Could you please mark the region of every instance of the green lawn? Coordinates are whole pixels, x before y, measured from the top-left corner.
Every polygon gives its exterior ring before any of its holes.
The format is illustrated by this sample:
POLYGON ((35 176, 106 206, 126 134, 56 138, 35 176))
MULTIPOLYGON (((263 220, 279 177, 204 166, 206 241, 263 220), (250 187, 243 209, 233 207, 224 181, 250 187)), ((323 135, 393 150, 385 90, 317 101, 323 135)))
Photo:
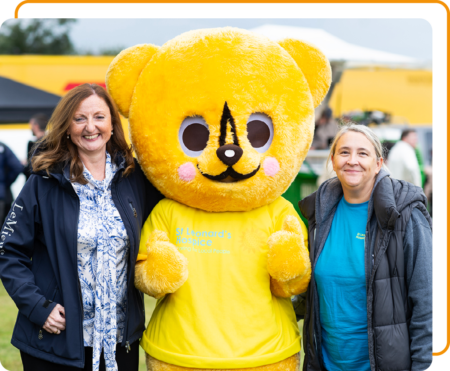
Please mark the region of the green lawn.
POLYGON ((6 292, 2 284, 0 284, 0 357, 0 361, 2 365, 6 370, 13 371, 19 370, 22 371, 22 365, 19 350, 11 345, 10 342, 17 314, 17 308, 6 292))
MULTIPOLYGON (((2 284, 0 284, 0 361, 4 368, 9 371, 23 371, 19 351, 14 347, 10 343, 12 333, 17 314, 17 309, 14 303, 6 292, 2 284)), ((147 323, 155 306, 156 300, 146 295, 145 296, 146 320, 147 323)), ((145 360, 145 355, 143 350, 140 346, 140 358, 139 371, 146 371, 145 360)), ((299 324, 300 332, 302 327, 302 320, 299 324)))
MULTIPOLYGON (((0 362, 5 369, 9 371, 23 371, 19 350, 10 344, 12 333, 16 319, 17 313, 17 308, 6 292, 2 284, 0 284, 0 362)), ((145 294, 146 321, 148 321, 155 306, 156 300, 146 295, 145 294)), ((145 360, 145 355, 143 350, 140 346, 140 363, 139 371, 146 371, 145 360)))

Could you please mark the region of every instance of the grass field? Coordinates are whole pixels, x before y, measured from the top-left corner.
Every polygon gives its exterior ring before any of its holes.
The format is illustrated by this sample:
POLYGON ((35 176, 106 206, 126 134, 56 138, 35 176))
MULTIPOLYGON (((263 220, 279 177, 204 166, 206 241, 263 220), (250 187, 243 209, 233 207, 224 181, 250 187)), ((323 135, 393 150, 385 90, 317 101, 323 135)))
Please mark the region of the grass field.
MULTIPOLYGON (((23 371, 20 355, 19 351, 14 347, 10 343, 12 333, 16 319, 17 313, 17 308, 6 292, 2 284, 0 284, 0 362, 5 369, 9 371, 23 371)), ((145 296, 146 320, 147 323, 155 306, 156 300, 146 295, 145 296)), ((140 358, 139 371, 146 371, 145 360, 145 355, 143 350, 140 346, 140 358)), ((302 325, 302 320, 299 324, 300 332, 302 325)))
MULTIPOLYGON (((12 346, 10 342, 18 310, 14 303, 6 292, 2 284, 0 282, 0 362, 5 369, 9 371, 23 371, 19 350, 13 346, 12 346)), ((156 300, 146 295, 145 294, 146 323, 151 315, 155 306, 156 300)), ((146 371, 145 360, 145 355, 143 350, 140 346, 140 360, 139 371, 146 371)))

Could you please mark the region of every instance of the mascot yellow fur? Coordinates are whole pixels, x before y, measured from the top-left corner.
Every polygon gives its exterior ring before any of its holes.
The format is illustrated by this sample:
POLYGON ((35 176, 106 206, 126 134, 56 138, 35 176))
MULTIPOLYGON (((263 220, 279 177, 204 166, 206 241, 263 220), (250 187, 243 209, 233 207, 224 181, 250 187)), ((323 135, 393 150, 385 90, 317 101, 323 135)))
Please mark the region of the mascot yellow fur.
POLYGON ((107 87, 123 115, 129 118, 132 141, 140 164, 148 178, 167 197, 156 206, 142 230, 139 261, 136 266, 135 285, 142 291, 159 299, 141 343, 147 354, 148 370, 224 369, 295 370, 299 367, 300 336, 289 296, 305 291, 311 275, 307 246, 307 231, 291 204, 281 197, 296 176, 311 144, 314 127, 314 108, 319 105, 330 85, 331 69, 324 55, 314 47, 296 40, 287 40, 277 43, 248 31, 231 28, 192 31, 181 35, 161 46, 139 45, 122 51, 112 62, 107 75, 107 87))

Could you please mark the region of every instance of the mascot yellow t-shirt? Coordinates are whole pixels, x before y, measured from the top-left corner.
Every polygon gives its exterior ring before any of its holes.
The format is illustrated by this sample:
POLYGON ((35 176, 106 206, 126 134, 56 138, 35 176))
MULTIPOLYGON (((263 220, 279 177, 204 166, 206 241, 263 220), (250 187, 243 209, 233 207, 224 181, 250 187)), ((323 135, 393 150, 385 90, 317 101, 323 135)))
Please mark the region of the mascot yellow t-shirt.
POLYGON ((176 292, 159 299, 149 324, 141 340, 141 345, 147 353, 159 360, 180 366, 195 368, 238 368, 255 367, 281 361, 300 351, 300 340, 296 319, 290 299, 277 298, 270 292, 270 277, 267 270, 268 239, 271 234, 282 229, 283 220, 288 214, 299 218, 307 246, 307 229, 290 203, 281 197, 271 204, 246 212, 231 212, 213 213, 191 208, 168 199, 162 200, 155 208, 143 227, 140 248, 140 254, 146 254, 146 241, 153 230, 166 231, 171 241, 188 259, 189 278, 176 292), (179 341, 180 337, 189 341, 179 341))

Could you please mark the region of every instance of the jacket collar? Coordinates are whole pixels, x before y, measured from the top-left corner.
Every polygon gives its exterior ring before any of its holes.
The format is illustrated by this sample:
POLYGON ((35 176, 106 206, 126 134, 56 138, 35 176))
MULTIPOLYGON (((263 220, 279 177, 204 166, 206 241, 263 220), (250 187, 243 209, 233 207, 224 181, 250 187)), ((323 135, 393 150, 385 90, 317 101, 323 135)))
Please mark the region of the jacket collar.
POLYGON ((374 212, 377 218, 379 226, 383 229, 388 229, 393 230, 395 225, 396 220, 400 217, 400 213, 398 212, 396 204, 395 195, 393 189, 392 183, 389 178, 385 177, 377 182, 372 193, 370 205, 374 212))
POLYGON ((390 181, 386 178, 380 181, 373 193, 374 205, 374 210, 380 227, 394 230, 395 222, 400 216, 401 212, 412 204, 422 204, 421 209, 426 210, 427 201, 426 197, 421 188, 402 180, 396 180, 390 181))
MULTIPOLYGON (((382 168, 376 178, 368 206, 368 220, 374 212, 381 228, 393 229, 396 221, 403 210, 414 202, 422 203, 426 206, 426 198, 421 188, 404 181, 391 181, 388 171, 382 168)), ((315 193, 307 197, 299 203, 300 208, 304 216, 309 220, 314 216, 317 225, 321 224, 331 215, 333 215, 333 211, 342 197, 343 193, 341 184, 337 177, 335 177, 324 182, 315 193)))
MULTIPOLYGON (((315 216, 316 223, 320 224, 328 218, 343 196, 343 192, 341 184, 338 178, 335 177, 323 182, 317 191, 300 202, 299 205, 304 215, 308 220, 315 216)), ((372 212, 374 203, 374 197, 376 197, 376 191, 379 185, 384 180, 390 183, 387 178, 390 174, 385 169, 381 169, 376 178, 374 186, 369 202, 368 211, 370 216, 372 212)))

